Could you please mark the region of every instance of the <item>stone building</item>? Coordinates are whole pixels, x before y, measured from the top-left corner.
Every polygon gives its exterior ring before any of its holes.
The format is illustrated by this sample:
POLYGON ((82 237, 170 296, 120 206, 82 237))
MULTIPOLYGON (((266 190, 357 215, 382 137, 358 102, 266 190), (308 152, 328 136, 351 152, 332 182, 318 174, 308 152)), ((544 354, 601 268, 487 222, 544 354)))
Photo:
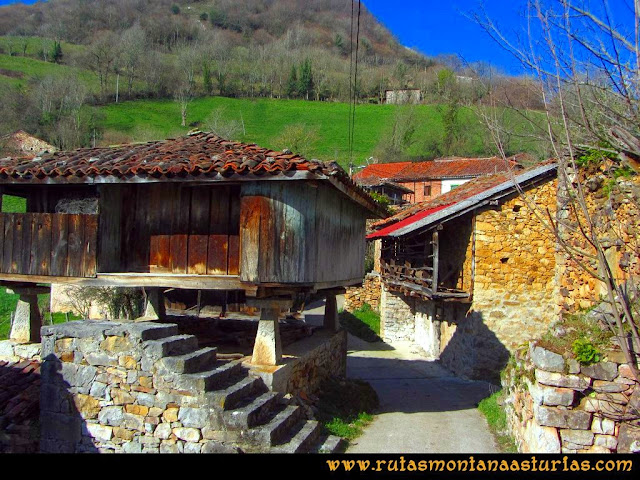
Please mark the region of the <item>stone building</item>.
POLYGON ((528 203, 517 192, 521 188, 530 200, 553 216, 556 206, 556 164, 546 164, 531 169, 480 177, 430 201, 416 205, 374 225, 375 231, 367 237, 371 240, 381 239, 381 336, 388 341, 411 341, 421 346, 431 358, 439 358, 444 365, 460 376, 497 381, 499 373, 516 347, 543 334, 558 317, 557 298, 559 290, 555 271, 556 255, 552 233, 546 230, 528 203))

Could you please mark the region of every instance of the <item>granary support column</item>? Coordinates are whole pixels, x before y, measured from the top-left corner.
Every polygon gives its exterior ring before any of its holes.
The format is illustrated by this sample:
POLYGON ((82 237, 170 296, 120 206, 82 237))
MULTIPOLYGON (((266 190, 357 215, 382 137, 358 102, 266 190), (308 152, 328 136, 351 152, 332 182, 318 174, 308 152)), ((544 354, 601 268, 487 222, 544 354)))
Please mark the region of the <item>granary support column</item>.
POLYGON ((336 293, 329 293, 326 295, 324 316, 323 327, 332 332, 336 332, 339 328, 338 311, 336 293))
POLYGON ((10 334, 10 339, 18 343, 37 343, 41 341, 40 332, 42 325, 42 317, 38 305, 38 294, 44 294, 49 293, 49 287, 12 287, 11 289, 7 289, 7 293, 20 295, 15 311, 10 334))
POLYGON ((260 308, 261 312, 251 363, 255 365, 267 365, 274 366, 282 363, 282 348, 279 324, 279 319, 282 309, 288 309, 292 307, 293 303, 291 299, 247 299, 247 305, 253 307, 260 308))
POLYGON ((163 291, 159 288, 145 288, 145 292, 147 299, 144 316, 144 320, 156 320, 164 318, 166 314, 163 291))

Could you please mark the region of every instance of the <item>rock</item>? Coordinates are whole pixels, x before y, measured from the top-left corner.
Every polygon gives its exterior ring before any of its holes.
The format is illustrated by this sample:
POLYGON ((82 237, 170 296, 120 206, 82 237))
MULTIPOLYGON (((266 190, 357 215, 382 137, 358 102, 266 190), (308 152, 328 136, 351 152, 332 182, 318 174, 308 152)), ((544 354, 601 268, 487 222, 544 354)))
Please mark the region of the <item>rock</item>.
POLYGON ((133 439, 135 435, 134 431, 119 427, 114 427, 113 429, 113 433, 114 437, 127 441, 129 441, 133 439))
POLYGON ((123 413, 123 426, 129 429, 141 432, 145 431, 144 424, 144 416, 136 415, 128 413, 123 413))
POLYGON ((559 373, 547 372, 543 370, 536 370, 535 373, 536 380, 543 385, 551 386, 574 389, 575 390, 586 390, 590 385, 590 380, 586 378, 573 375, 564 375, 559 373))
POLYGON ((618 453, 640 453, 640 426, 625 423, 620 426, 618 440, 618 453))
POLYGON ((601 380, 595 380, 592 386, 593 390, 599 393, 619 393, 624 391, 628 388, 626 385, 614 382, 610 382, 601 380))
POLYGON ((92 438, 101 442, 106 442, 110 441, 113 435, 113 427, 105 426, 98 424, 89 423, 85 425, 88 433, 92 438))
POLYGON ((539 424, 545 426, 576 430, 590 430, 592 414, 588 412, 580 410, 562 410, 555 408, 551 408, 543 406, 537 406, 534 410, 534 415, 539 424))
POLYGON ((78 394, 73 397, 73 401, 78 412, 82 417, 84 419, 97 419, 100 409, 99 400, 89 395, 78 394))
POLYGON ((180 428, 175 428, 171 431, 176 437, 187 442, 194 442, 192 443, 198 442, 201 438, 201 434, 199 430, 194 428, 186 428, 182 427, 180 428))
POLYGON ((595 435, 594 444, 595 446, 599 446, 607 448, 610 450, 617 450, 618 440, 615 436, 611 435, 595 435))
POLYGON ((564 444, 565 443, 575 444, 585 446, 589 446, 593 445, 594 441, 594 434, 587 430, 560 430, 560 436, 564 444))
POLYGON ((124 415, 123 408, 118 406, 109 406, 102 408, 98 416, 98 419, 101 424, 104 424, 117 427, 121 426, 124 421, 124 415))
POLYGON ((186 408, 184 407, 180 409, 178 417, 178 421, 182 422, 183 426, 188 427, 198 428, 202 428, 206 426, 208 421, 208 410, 203 408, 186 408))
POLYGON ((3 340, 5 341, 0 341, 0 358, 4 357, 9 358, 14 356, 14 347, 15 343, 10 340, 3 340))
POLYGON ((166 423, 162 423, 155 428, 154 435, 156 437, 165 440, 169 438, 172 432, 172 430, 170 424, 166 423))
POLYGON ((198 443, 186 443, 184 446, 184 450, 182 451, 186 454, 188 453, 195 454, 199 454, 201 451, 202 445, 198 443))
POLYGON ((600 362, 595 364, 581 367, 581 373, 585 375, 594 379, 610 381, 614 380, 618 375, 618 365, 612 362, 600 362))
POLYGON ((135 441, 131 441, 129 442, 128 442, 123 445, 123 449, 125 453, 142 453, 142 448, 141 444, 135 441))
POLYGON ((570 406, 573 404, 575 396, 575 391, 571 389, 563 388, 559 388, 543 388, 543 404, 551 406, 570 406))
POLYGON ((615 423, 613 420, 605 418, 594 416, 592 425, 591 429, 594 433, 602 435, 614 435, 615 431, 615 423))
POLYGON ((624 413, 624 406, 620 404, 615 403, 604 400, 593 398, 586 398, 584 401, 584 410, 587 412, 596 413, 611 417, 615 417, 624 413))
POLYGON ((564 358, 560 355, 540 347, 536 346, 531 353, 531 359, 536 367, 542 370, 561 373, 564 372, 565 363, 564 358))
POLYGON ((573 359, 568 359, 567 361, 568 369, 568 373, 573 374, 579 374, 580 372, 580 364, 577 360, 573 359))
POLYGON ((169 423, 173 422, 177 422, 179 417, 178 418, 179 408, 174 407, 170 407, 172 408, 167 408, 163 414, 162 417, 164 421, 169 423))
POLYGON ((203 445, 201 452, 204 453, 242 453, 241 449, 231 446, 223 444, 225 443, 210 441, 203 445))
POLYGON ((526 424, 523 432, 524 444, 526 447, 522 453, 560 453, 561 449, 561 443, 556 428, 542 426, 530 419, 526 424))

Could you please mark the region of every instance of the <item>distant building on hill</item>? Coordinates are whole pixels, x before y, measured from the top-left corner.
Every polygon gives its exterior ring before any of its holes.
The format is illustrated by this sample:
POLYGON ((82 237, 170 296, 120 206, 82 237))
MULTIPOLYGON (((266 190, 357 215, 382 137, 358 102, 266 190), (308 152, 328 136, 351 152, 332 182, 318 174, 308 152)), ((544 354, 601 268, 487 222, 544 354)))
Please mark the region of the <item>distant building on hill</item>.
POLYGON ((391 184, 404 189, 400 203, 416 203, 428 200, 445 193, 474 178, 486 175, 505 172, 511 169, 520 169, 524 154, 520 154, 509 158, 505 160, 497 157, 483 158, 473 158, 451 157, 419 162, 401 162, 369 165, 352 177, 357 184, 370 189, 374 185, 391 184))
POLYGON ((385 103, 398 105, 399 104, 419 104, 422 100, 422 93, 420 89, 400 89, 396 90, 385 90, 385 103))

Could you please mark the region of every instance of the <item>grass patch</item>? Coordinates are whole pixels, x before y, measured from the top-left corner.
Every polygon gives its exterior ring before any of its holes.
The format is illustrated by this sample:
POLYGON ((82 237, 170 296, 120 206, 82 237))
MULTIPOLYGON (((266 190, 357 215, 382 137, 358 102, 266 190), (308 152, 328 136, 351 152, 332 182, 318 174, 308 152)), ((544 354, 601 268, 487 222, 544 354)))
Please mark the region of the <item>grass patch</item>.
POLYGON ((506 414, 502 406, 504 398, 503 391, 499 391, 484 399, 478 405, 478 409, 486 418, 492 433, 499 449, 502 453, 517 453, 517 448, 513 439, 508 433, 507 426, 507 421, 506 414))
POLYGON ((373 420, 373 413, 379 406, 378 396, 373 388, 366 382, 358 380, 333 378, 322 383, 318 404, 315 405, 318 409, 316 416, 329 433, 350 441, 362 434, 363 428, 373 420))
POLYGON ((613 335, 611 331, 601 328, 597 322, 592 321, 587 318, 586 313, 582 312, 574 315, 567 315, 538 341, 538 346, 562 355, 569 354, 575 358, 574 345, 588 340, 595 350, 611 350, 611 339, 613 335))
POLYGON ((339 319, 342 326, 351 334, 371 343, 381 341, 379 336, 380 330, 380 315, 367 304, 353 312, 342 311, 339 315, 339 319))

